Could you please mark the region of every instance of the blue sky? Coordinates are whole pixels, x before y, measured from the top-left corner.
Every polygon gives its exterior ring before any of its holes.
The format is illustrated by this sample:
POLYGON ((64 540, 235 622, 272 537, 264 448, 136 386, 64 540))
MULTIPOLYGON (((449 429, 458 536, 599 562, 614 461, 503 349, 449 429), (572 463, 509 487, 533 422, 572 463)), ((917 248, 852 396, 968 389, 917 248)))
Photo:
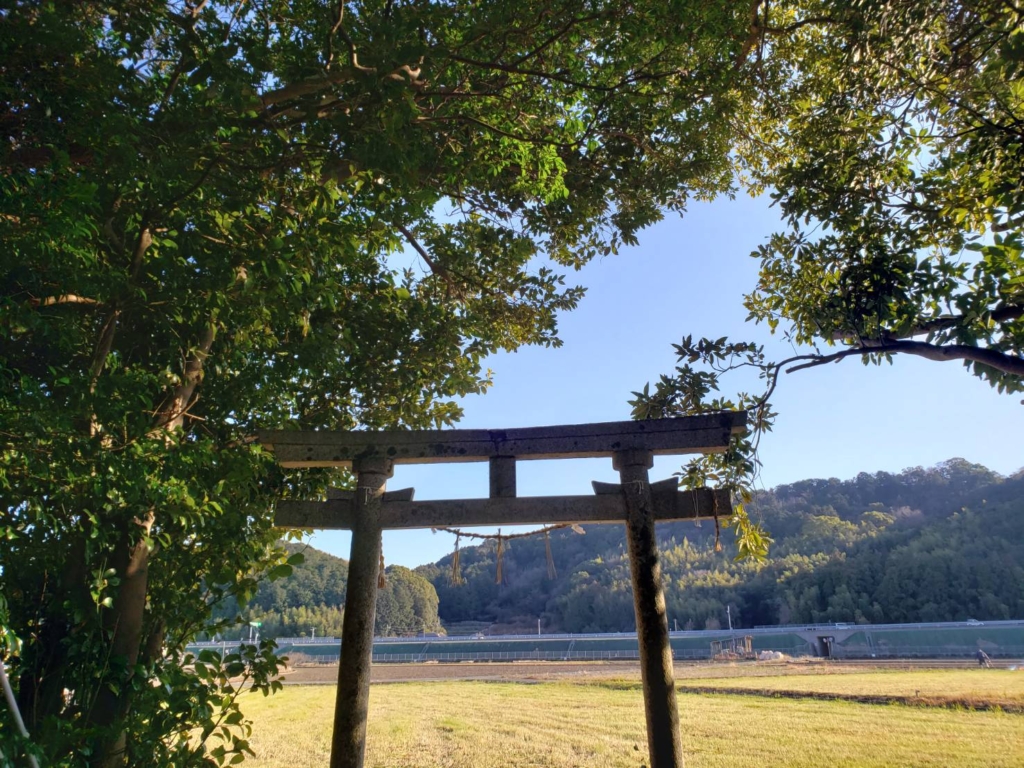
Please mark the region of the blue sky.
MULTIPOLYGON (((748 254, 779 226, 778 213, 763 199, 739 198, 692 205, 685 218, 671 218, 640 234, 640 245, 592 264, 568 278, 588 287, 588 294, 576 311, 564 315, 560 323, 561 349, 530 348, 490 359, 495 385, 486 395, 464 400, 464 428, 502 428, 621 420, 628 419, 630 393, 675 367, 671 344, 687 334, 766 342, 777 360, 794 352, 764 327, 747 323, 741 297, 755 285, 758 264, 748 254)), ((897 357, 893 366, 865 367, 856 359, 784 376, 774 399, 779 414, 775 430, 761 442, 762 483, 766 487, 812 477, 850 478, 859 472, 894 471, 962 456, 1006 475, 1024 466, 1024 407, 1019 396, 1001 395, 957 364, 897 357)), ((590 480, 617 481, 609 460, 519 462, 518 489, 522 496, 591 493, 590 480)), ((417 499, 485 497, 488 485, 486 464, 398 466, 388 488, 415 487, 417 499)), ((424 531, 384 532, 385 561, 411 567, 436 560, 452 550, 452 536, 424 531)), ((351 540, 346 532, 318 532, 311 538, 311 545, 347 559, 351 540)), ((659 456, 651 473, 652 481, 669 477, 682 463, 678 458, 659 456)))

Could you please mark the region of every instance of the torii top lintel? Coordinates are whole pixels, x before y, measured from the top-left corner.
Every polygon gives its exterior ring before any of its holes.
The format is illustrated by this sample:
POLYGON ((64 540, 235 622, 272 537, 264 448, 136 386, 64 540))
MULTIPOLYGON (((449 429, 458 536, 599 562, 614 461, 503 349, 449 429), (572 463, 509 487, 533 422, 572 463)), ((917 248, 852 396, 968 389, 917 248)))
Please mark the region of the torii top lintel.
POLYGON ((290 431, 263 431, 258 435, 262 444, 273 452, 282 467, 294 468, 351 466, 354 460, 377 458, 389 459, 396 464, 479 462, 502 457, 513 457, 520 460, 610 457, 622 451, 641 450, 656 455, 722 452, 728 446, 731 436, 745 430, 746 412, 728 411, 689 417, 496 430, 352 431, 344 432, 290 431))

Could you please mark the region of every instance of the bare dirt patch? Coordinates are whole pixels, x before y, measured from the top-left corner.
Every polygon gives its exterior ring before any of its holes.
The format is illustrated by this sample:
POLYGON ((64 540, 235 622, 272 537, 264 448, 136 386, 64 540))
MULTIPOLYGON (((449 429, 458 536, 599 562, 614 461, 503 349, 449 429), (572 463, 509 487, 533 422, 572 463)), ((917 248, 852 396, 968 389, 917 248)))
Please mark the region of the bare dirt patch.
MULTIPOLYGON (((493 663, 417 664, 379 664, 372 667, 371 682, 376 683, 473 680, 515 682, 546 681, 558 679, 600 679, 615 678, 622 679, 639 678, 639 666, 637 662, 589 662, 493 663)), ((337 682, 338 669, 336 665, 290 668, 282 679, 286 685, 299 684, 333 684, 337 682)))
POLYGON ((1024 705, 1012 699, 985 700, 976 698, 959 696, 917 696, 828 693, 811 691, 703 686, 687 686, 680 690, 687 693, 751 696, 768 698, 811 699, 827 701, 844 701, 867 704, 886 705, 897 704, 913 706, 936 707, 984 711, 1000 711, 1015 714, 1024 714, 1024 705))
MULTIPOLYGON (((612 679, 630 681, 640 679, 639 662, 633 661, 528 662, 472 662, 450 663, 377 664, 372 667, 372 683, 432 681, 489 680, 513 682, 548 681, 569 679, 596 680, 612 679)), ((736 678, 788 675, 825 675, 861 673, 874 668, 893 669, 894 665, 884 664, 872 665, 805 659, 782 662, 690 662, 675 664, 675 676, 677 680, 695 679, 736 678)), ((333 684, 337 682, 338 669, 336 664, 290 668, 283 679, 286 684, 333 684)), ((901 664, 899 668, 916 669, 946 666, 946 662, 917 661, 901 664)))
MULTIPOLYGON (((675 677, 681 692, 797 699, 839 700, 869 704, 888 704, 1024 712, 1024 673, 1005 670, 984 670, 950 667, 947 662, 916 661, 896 667, 892 664, 832 663, 819 660, 793 660, 782 662, 683 663, 675 665, 675 677)), ((372 666, 373 684, 468 681, 529 684, 561 681, 619 689, 639 689, 641 684, 637 661, 575 662, 523 662, 380 664, 372 666)), ((290 668, 282 679, 286 685, 332 685, 337 682, 337 665, 290 668)))

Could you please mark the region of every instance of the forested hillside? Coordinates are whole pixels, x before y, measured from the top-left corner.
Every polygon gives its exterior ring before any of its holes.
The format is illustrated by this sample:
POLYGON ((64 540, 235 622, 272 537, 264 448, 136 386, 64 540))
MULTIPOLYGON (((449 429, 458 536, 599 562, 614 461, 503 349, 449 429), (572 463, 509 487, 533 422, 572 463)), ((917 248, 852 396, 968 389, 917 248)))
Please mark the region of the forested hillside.
MULTIPOLYGON (((303 561, 294 567, 291 575, 273 581, 263 580, 251 602, 241 612, 234 603, 222 607, 221 615, 240 616, 243 622, 255 621, 261 623, 261 633, 269 637, 292 636, 341 636, 348 571, 347 561, 307 546, 287 544, 286 548, 292 553, 302 553, 303 561)), ((439 630, 437 594, 432 585, 420 575, 402 566, 389 566, 386 570, 386 585, 378 594, 375 631, 380 636, 407 634, 419 631, 434 632, 439 630)), ((248 636, 248 629, 243 624, 227 637, 248 636)))
MULTIPOLYGON (((714 522, 662 524, 658 528, 670 624, 679 628, 712 629, 725 625, 728 605, 736 627, 803 622, 907 622, 1024 617, 1024 471, 1006 479, 981 466, 955 458, 930 469, 912 468, 899 473, 860 474, 853 480, 807 480, 758 493, 749 510, 763 521, 775 539, 767 563, 735 562, 730 532, 721 531, 722 551, 716 553, 714 522)), ((631 590, 622 526, 588 525, 584 536, 567 530, 550 535, 556 577, 550 580, 543 539, 517 540, 504 545, 501 585, 496 583, 495 544, 460 549, 461 585, 451 584, 451 557, 411 570, 398 566, 387 567, 387 585, 378 595, 376 630, 378 636, 438 631, 441 623, 477 622, 508 630, 535 630, 538 617, 545 631, 590 632, 631 630, 634 626, 631 590)), ((312 548, 288 544, 289 551, 305 554, 289 577, 262 583, 241 619, 262 622, 262 633, 271 636, 341 635, 348 562, 312 548)), ((228 615, 239 615, 238 607, 228 606, 228 615)))
MULTIPOLYGON (((800 622, 899 622, 1024 618, 1024 471, 1009 479, 958 458, 929 469, 914 468, 898 473, 861 474, 851 480, 807 480, 760 493, 749 507, 753 515, 761 517, 775 540, 767 563, 734 562, 730 535, 722 531, 723 552, 714 552, 715 527, 712 521, 659 525, 669 623, 682 628, 716 628, 726 623, 726 606, 730 606, 735 627, 800 622)), ((564 530, 551 535, 551 547, 558 576, 549 580, 543 539, 515 541, 504 553, 501 585, 495 584, 495 545, 465 547, 460 553, 461 586, 451 584, 451 557, 415 570, 433 582, 440 599, 440 618, 446 622, 487 621, 507 629, 534 628, 539 617, 546 631, 584 632, 630 630, 634 625, 629 574, 622 527, 591 524, 583 536, 564 530)))

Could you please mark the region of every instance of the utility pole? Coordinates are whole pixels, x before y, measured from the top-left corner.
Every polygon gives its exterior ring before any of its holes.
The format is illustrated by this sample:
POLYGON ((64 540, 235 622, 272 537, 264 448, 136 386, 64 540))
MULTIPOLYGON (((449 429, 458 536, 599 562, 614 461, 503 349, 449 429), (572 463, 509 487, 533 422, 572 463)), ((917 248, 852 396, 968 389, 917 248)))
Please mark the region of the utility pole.
POLYGON ((542 619, 538 618, 537 623, 537 632, 538 636, 541 635, 541 620, 542 619))
POLYGON ((311 626, 311 640, 315 640, 315 626, 311 626))
POLYGON ((678 626, 678 619, 674 617, 673 621, 674 625, 674 631, 678 632, 679 631, 678 626))
POLYGON ((731 613, 731 604, 727 606, 727 613, 728 627, 729 631, 732 631, 733 627, 732 628, 731 613))

